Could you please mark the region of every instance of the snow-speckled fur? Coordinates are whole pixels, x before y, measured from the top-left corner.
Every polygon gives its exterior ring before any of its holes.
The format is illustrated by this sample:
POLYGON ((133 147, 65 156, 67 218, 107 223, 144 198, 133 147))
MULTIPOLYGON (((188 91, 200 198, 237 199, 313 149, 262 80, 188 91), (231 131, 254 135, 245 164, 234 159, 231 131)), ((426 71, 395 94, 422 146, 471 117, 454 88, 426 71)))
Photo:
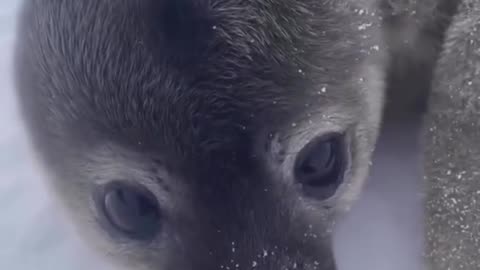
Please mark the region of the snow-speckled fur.
POLYGON ((480 2, 475 0, 465 0, 461 4, 447 33, 443 51, 436 69, 426 122, 425 138, 426 146, 426 187, 427 191, 426 204, 426 253, 429 270, 465 269, 470 270, 480 269, 480 260, 478 255, 480 250, 480 174, 480 2))
POLYGON ((382 56, 384 45, 380 37, 380 14, 373 11, 369 1, 265 0, 260 1, 220 0, 143 0, 81 0, 28 0, 25 4, 19 30, 17 57, 18 91, 25 119, 40 158, 51 171, 52 186, 64 203, 85 239, 129 269, 249 269, 254 263, 259 270, 275 269, 334 270, 330 234, 335 215, 346 209, 360 190, 368 171, 368 165, 380 123, 384 70, 382 56), (140 183, 153 192, 160 202, 164 219, 160 233, 148 243, 123 238, 103 229, 96 219, 98 212, 91 198, 96 185, 118 179, 140 183), (334 198, 327 201, 318 201, 304 195, 292 177, 292 157, 312 138, 334 131, 349 133, 351 162, 346 172, 345 183, 334 198))
MULTIPOLYGON (((425 220, 425 261, 427 270, 441 270, 462 269, 471 270, 480 269, 480 261, 478 257, 480 249, 480 187, 477 183, 480 178, 480 2, 476 0, 465 0, 399 1, 391 0, 385 2, 393 3, 390 10, 401 10, 391 20, 387 20, 388 29, 394 36, 386 41, 393 41, 392 52, 393 58, 389 78, 385 120, 396 119, 412 121, 411 108, 421 108, 420 112, 426 111, 422 136, 424 156, 425 220), (404 30, 412 27, 416 31, 390 31, 400 29, 404 30), (414 101, 413 107, 401 107, 414 101), (407 103, 397 102, 404 99, 407 103)), ((414 112, 413 117, 420 114, 414 112)))
POLYGON ((335 270, 329 233, 337 215, 348 207, 361 190, 380 125, 385 94, 384 128, 410 127, 404 121, 418 121, 427 107, 425 143, 426 151, 425 162, 427 185, 427 262, 433 270, 479 269, 475 259, 478 246, 475 179, 478 165, 478 100, 478 34, 474 36, 478 22, 478 1, 465 0, 457 12, 458 0, 248 0, 162 0, 81 0, 26 0, 20 25, 17 54, 18 91, 24 116, 39 156, 51 173, 52 185, 85 239, 129 269, 176 269, 180 270, 243 269, 275 270, 280 269, 335 270), (122 238, 103 230, 95 218, 98 214, 91 198, 96 185, 119 179, 140 183, 156 195, 166 218, 159 236, 147 243, 122 238), (296 153, 312 138, 335 130, 351 134, 351 163, 346 173, 345 183, 331 200, 320 202, 304 196, 292 181, 292 164, 296 153))
POLYGON ((387 10, 400 10, 387 21, 387 33, 394 33, 387 43, 393 40, 391 56, 393 60, 390 65, 385 120, 398 119, 410 121, 418 115, 417 107, 427 112, 423 120, 424 128, 421 139, 424 146, 425 225, 425 261, 427 270, 441 270, 462 269, 471 270, 480 269, 480 261, 478 257, 480 249, 480 187, 477 183, 480 179, 480 8, 480 2, 476 0, 451 0, 404 1, 388 0, 387 10))

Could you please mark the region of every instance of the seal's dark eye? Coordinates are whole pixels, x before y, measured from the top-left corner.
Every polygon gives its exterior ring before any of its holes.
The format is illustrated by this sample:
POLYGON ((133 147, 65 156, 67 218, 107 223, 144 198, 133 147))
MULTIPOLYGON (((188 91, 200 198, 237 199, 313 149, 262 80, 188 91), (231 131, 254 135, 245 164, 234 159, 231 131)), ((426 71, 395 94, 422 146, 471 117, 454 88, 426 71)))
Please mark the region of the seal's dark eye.
POLYGON ((310 195, 318 199, 323 200, 327 199, 334 195, 339 186, 343 181, 343 176, 347 161, 344 136, 340 134, 331 134, 327 136, 316 138, 307 144, 299 153, 295 162, 294 172, 295 180, 302 184, 303 188, 307 195, 310 195))
POLYGON ((102 210, 105 220, 108 226, 117 232, 122 234, 128 237, 142 240, 152 238, 160 228, 161 217, 158 202, 155 196, 145 188, 128 183, 116 182, 103 187, 102 192, 96 200, 102 210))

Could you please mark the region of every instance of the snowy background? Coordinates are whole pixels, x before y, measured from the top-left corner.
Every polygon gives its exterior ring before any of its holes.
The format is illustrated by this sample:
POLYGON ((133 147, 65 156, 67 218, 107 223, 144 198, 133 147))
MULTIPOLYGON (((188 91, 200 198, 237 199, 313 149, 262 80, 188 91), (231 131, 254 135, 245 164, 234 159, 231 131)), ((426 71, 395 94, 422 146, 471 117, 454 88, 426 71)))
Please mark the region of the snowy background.
MULTIPOLYGON (((16 15, 20 0, 0 0, 0 125, 2 129, 0 133, 0 270, 59 270, 110 269, 91 254, 71 232, 62 217, 49 198, 49 195, 42 183, 42 177, 32 158, 18 114, 13 91, 12 73, 11 69, 16 15)), ((415 144, 409 144, 411 148, 402 146, 397 149, 389 149, 388 153, 381 151, 373 169, 372 176, 364 196, 354 208, 351 214, 338 229, 337 246, 340 270, 419 270, 419 258, 421 250, 419 192, 416 174, 409 175, 419 158, 412 154, 415 144), (393 168, 390 164, 397 164, 393 168)))

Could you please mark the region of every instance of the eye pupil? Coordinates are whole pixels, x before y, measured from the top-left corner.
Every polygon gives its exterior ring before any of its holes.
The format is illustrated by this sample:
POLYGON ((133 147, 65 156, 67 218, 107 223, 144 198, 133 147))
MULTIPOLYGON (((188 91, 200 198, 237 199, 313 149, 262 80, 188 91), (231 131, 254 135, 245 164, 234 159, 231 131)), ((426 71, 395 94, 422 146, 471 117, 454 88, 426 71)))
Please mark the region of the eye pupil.
POLYGON ((160 216, 158 202, 152 193, 143 188, 138 187, 134 185, 122 183, 116 183, 109 186, 105 187, 103 198, 103 207, 105 216, 107 221, 113 229, 127 236, 135 238, 149 238, 153 236, 159 228, 160 222, 160 216))
POLYGON ((304 147, 299 153, 295 163, 294 174, 296 180, 302 185, 305 192, 319 199, 326 199, 332 196, 343 181, 343 175, 346 159, 343 136, 339 134, 333 134, 329 136, 315 139, 304 147))
POLYGON ((318 177, 322 174, 328 173, 332 170, 336 160, 336 155, 333 143, 329 141, 318 145, 319 149, 317 149, 317 153, 307 156, 300 169, 305 176, 311 175, 313 177, 318 177))

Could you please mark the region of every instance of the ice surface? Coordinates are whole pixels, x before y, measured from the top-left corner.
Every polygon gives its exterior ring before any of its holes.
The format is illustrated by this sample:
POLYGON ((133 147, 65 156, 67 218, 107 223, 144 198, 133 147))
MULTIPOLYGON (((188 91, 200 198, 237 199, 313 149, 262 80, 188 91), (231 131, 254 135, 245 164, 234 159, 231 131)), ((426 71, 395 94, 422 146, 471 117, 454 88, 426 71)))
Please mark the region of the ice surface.
MULTIPOLYGON (((0 269, 19 270, 44 270, 109 269, 88 252, 73 235, 63 221, 58 210, 54 207, 42 183, 40 173, 34 166, 19 118, 12 90, 11 67, 15 15, 19 0, 1 0, 0 8, 0 124, 2 128, 0 134, 0 214, 0 269)), ((364 197, 360 201, 344 224, 339 229, 338 245, 341 270, 413 270, 420 269, 418 265, 420 241, 418 190, 414 175, 408 175, 408 165, 417 160, 406 152, 396 157, 401 167, 389 167, 388 159, 393 157, 383 153, 382 162, 374 169, 373 178, 364 197)))

